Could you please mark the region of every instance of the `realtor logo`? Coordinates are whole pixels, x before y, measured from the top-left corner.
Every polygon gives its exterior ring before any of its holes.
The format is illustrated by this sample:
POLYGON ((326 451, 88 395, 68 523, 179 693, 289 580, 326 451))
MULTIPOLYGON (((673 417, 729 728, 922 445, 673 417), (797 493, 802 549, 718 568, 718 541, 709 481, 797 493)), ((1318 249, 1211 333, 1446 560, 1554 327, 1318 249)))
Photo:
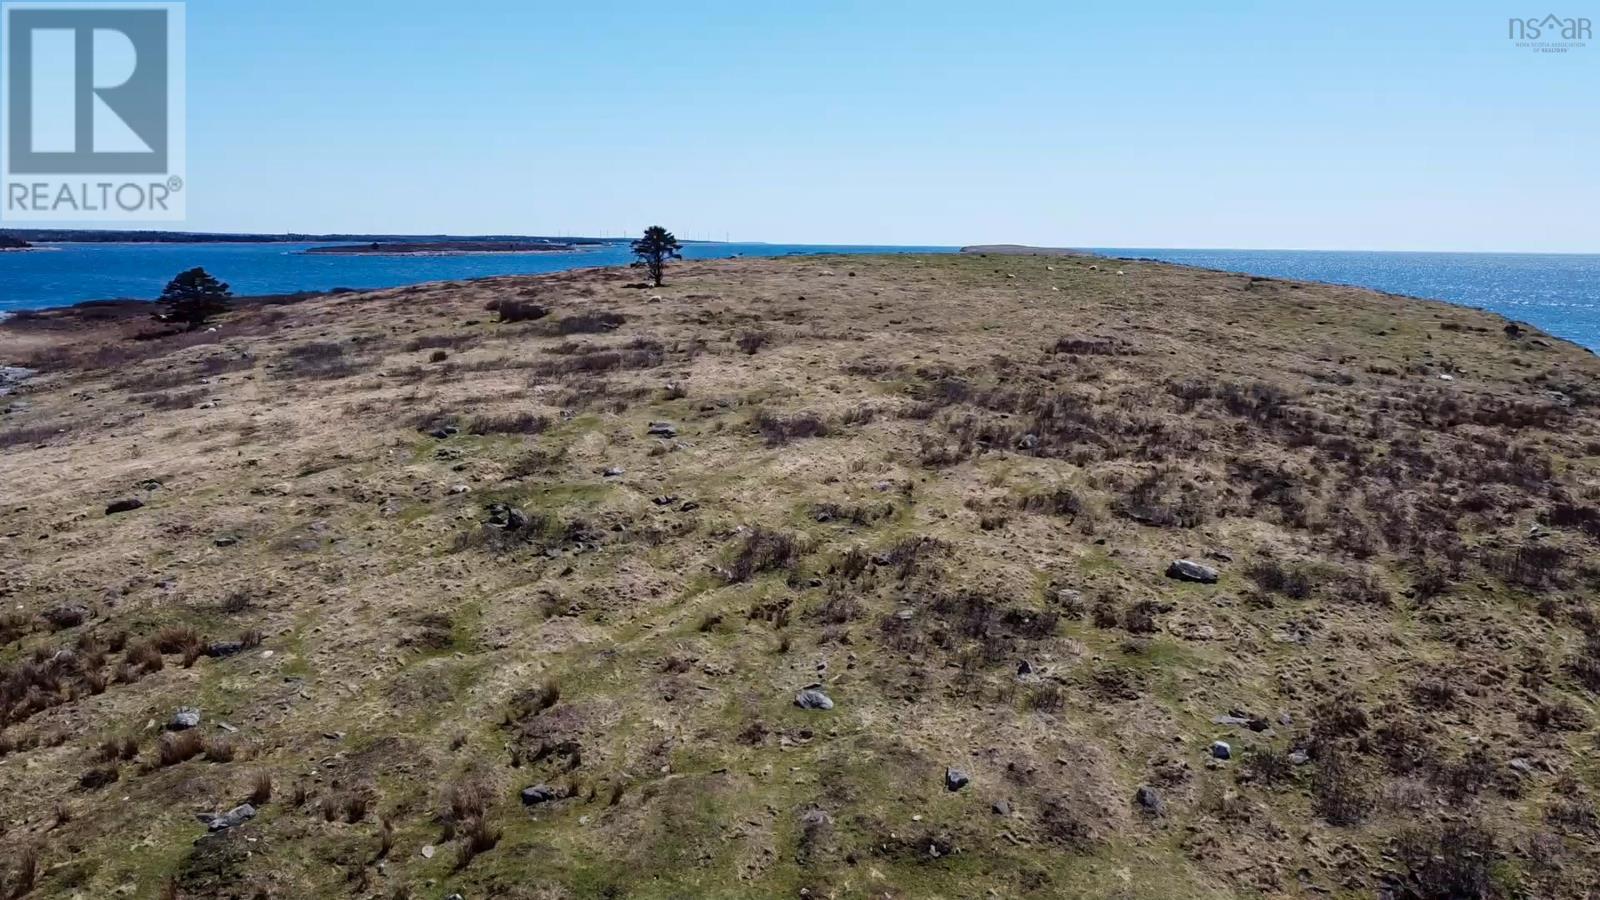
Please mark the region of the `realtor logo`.
POLYGON ((1575 49, 1585 48, 1587 40, 1592 39, 1592 21, 1583 17, 1565 17, 1549 14, 1542 17, 1508 18, 1507 37, 1518 47, 1538 53, 1565 53, 1575 49))
POLYGON ((139 3, 6 2, 0 5, 1 102, 4 134, 0 138, 0 175, 4 181, 0 220, 77 222, 179 220, 184 217, 183 3, 177 2, 139 3))

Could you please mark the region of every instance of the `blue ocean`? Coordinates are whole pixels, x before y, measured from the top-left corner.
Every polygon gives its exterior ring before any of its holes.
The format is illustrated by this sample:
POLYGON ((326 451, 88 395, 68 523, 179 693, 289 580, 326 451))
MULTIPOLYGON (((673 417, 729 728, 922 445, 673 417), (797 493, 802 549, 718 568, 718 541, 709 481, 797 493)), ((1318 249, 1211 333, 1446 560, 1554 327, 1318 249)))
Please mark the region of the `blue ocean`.
MULTIPOLYGON (((501 254, 424 257, 388 256, 305 255, 308 244, 57 244, 35 252, 0 253, 0 311, 66 305, 89 299, 154 298, 172 274, 201 265, 246 296, 339 288, 381 288, 420 282, 558 271, 579 267, 618 265, 631 261, 625 244, 613 243, 567 253, 501 254)), ((1600 350, 1600 255, 1212 250, 1098 248, 1107 255, 1147 258, 1256 275, 1347 284, 1484 308, 1528 323, 1593 350, 1600 350)), ((824 253, 953 252, 947 247, 785 245, 753 243, 686 244, 684 254, 691 259, 824 253)))
POLYGON ((1600 254, 1446 253, 1401 252, 1136 249, 1100 249, 1108 255, 1151 258, 1176 263, 1263 276, 1353 285, 1398 294, 1435 299, 1489 310, 1600 352, 1600 254))
MULTIPOLYGON (((467 279, 510 274, 538 274, 584 267, 624 265, 634 260, 624 242, 594 245, 570 252, 501 253, 429 256, 305 254, 307 248, 329 244, 273 243, 68 243, 39 245, 41 249, 22 252, 0 252, 0 311, 61 306, 93 299, 154 299, 173 275, 199 265, 229 284, 237 296, 260 296, 340 288, 371 289, 434 281, 467 279)), ((789 245, 756 243, 685 243, 682 254, 688 259, 823 253, 952 252, 957 248, 918 247, 789 245)))

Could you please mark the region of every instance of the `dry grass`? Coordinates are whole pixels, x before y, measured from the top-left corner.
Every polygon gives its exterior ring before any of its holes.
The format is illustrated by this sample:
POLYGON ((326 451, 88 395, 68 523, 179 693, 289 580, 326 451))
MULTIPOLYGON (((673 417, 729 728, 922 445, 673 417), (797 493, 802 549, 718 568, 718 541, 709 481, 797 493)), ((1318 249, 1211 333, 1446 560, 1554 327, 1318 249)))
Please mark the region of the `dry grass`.
POLYGON ((489 823, 486 819, 479 818, 468 821, 458 835, 459 841, 455 867, 458 871, 464 869, 478 856, 495 848, 502 838, 502 829, 489 823))
POLYGON ((15 862, 50 828, 29 896, 177 896, 498 895, 532 884, 553 895, 792 896, 796 895, 1229 897, 1394 891, 1407 897, 1579 896, 1600 874, 1585 845, 1599 830, 1593 782, 1600 675, 1600 361, 1477 312, 1361 292, 1089 257, 965 256, 685 262, 661 291, 638 288, 634 271, 588 271, 349 294, 237 311, 210 337, 129 339, 147 320, 45 315, 0 324, 0 359, 51 361, 0 430, 0 483, 27 485, 26 501, 0 504, 6 610, 0 613, 0 857, 15 862), (210 838, 188 814, 238 800, 274 809, 210 838), (1195 559, 1221 572, 1216 586, 1167 578, 1173 559, 1195 559), (148 734, 180 706, 203 708, 199 730, 148 734), (1445 808, 1474 810, 1479 831, 1430 824, 1445 808), (818 682, 835 709, 798 709, 796 692, 818 682), (1161 791, 1163 814, 1147 816, 1132 798, 1145 784, 1161 791), (144 508, 106 517, 105 503, 130 495, 144 508), (519 806, 516 792, 534 784, 557 797, 519 806), (968 771, 972 784, 946 791, 946 767, 968 771), (1227 763, 1207 758, 1219 737, 1234 747, 1227 763))
POLYGON ((263 771, 258 771, 251 778, 251 786, 248 796, 249 802, 258 807, 263 805, 270 801, 273 791, 273 783, 270 773, 263 771))
POLYGON ((164 734, 158 739, 156 749, 156 765, 163 767, 174 766, 194 758, 207 751, 206 741, 196 732, 191 730, 181 732, 164 734))

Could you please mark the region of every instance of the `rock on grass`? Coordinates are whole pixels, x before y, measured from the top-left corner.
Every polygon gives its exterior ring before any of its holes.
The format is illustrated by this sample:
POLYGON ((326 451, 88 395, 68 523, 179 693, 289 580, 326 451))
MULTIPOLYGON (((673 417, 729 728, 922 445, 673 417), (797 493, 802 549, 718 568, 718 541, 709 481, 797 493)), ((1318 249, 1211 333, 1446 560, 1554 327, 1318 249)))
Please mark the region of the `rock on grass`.
POLYGON ((830 710, 834 708, 834 701, 819 689, 809 688, 797 693, 794 703, 798 708, 813 710, 830 710))
POLYGON ((1167 577, 1183 581, 1196 583, 1213 584, 1219 580, 1219 574, 1216 569, 1188 559, 1179 559, 1172 562, 1166 572, 1167 577))

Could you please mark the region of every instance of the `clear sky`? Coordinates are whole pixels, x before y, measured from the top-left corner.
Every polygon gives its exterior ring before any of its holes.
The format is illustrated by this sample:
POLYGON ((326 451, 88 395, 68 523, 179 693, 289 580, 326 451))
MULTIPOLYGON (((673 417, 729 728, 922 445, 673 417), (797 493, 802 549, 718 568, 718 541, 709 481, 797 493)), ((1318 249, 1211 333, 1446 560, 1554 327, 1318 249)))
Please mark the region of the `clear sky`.
POLYGON ((961 244, 999 241, 1076 246, 1600 251, 1600 42, 1562 55, 1538 55, 1507 40, 1508 14, 1600 15, 1593 2, 1395 2, 889 2, 542 2, 530 0, 192 0, 188 5, 189 223, 196 230, 622 234, 659 221, 683 237, 825 243, 961 244))

